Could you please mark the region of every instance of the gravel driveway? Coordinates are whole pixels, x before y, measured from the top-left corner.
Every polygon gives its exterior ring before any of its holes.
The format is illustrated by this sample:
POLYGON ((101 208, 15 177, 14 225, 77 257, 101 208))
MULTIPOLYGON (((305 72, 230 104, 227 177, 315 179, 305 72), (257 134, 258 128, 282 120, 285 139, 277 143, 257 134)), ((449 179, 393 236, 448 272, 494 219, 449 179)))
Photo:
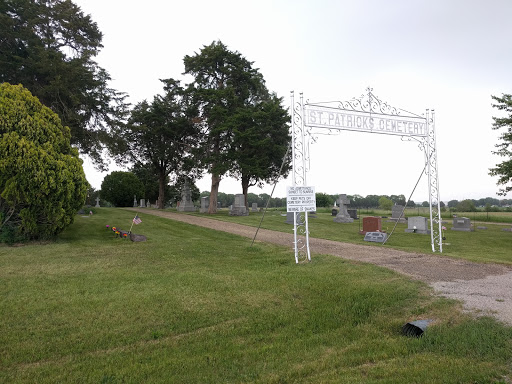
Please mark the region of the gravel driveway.
MULTIPOLYGON (((431 254, 411 253, 384 247, 358 245, 314 238, 310 238, 310 249, 312 254, 330 254, 347 259, 370 263, 388 268, 415 279, 428 283, 439 294, 450 298, 462 300, 465 309, 475 313, 492 315, 508 325, 512 325, 512 267, 496 264, 483 264, 445 257, 441 257, 431 254)), ((216 230, 227 232, 250 238, 254 237, 257 228, 238 224, 214 220, 209 218, 148 209, 145 213, 216 230)), ((260 228, 256 240, 286 246, 293 252, 293 233, 283 233, 260 228)))

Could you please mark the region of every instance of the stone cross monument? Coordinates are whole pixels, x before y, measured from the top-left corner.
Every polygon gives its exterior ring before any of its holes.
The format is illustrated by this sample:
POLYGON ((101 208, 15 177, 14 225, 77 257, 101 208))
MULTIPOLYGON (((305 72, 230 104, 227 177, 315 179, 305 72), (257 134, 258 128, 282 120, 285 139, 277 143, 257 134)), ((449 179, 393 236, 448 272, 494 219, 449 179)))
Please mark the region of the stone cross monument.
POLYGON ((337 201, 339 205, 339 211, 335 218, 333 220, 334 222, 343 223, 351 223, 353 222, 353 218, 351 218, 347 210, 347 209, 346 205, 350 205, 350 201, 347 197, 346 194, 340 194, 340 195, 337 201))

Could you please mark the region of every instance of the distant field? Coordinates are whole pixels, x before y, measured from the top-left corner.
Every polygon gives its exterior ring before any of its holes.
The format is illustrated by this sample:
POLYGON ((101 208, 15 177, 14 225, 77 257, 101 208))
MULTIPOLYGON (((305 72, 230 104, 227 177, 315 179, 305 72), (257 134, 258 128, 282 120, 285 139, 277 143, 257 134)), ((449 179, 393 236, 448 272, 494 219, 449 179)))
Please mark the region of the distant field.
MULTIPOLYGON (((134 232, 148 236, 148 242, 135 243, 115 237, 105 224, 129 229, 133 212, 100 207, 92 217, 80 217, 54 243, 32 244, 15 247, 0 246, 0 383, 362 383, 440 383, 509 383, 512 376, 512 328, 503 326, 489 318, 475 319, 461 312, 457 302, 434 296, 428 286, 375 266, 351 262, 325 255, 316 255, 310 264, 295 265, 290 249, 260 243, 250 248, 251 240, 141 213, 142 222, 134 232), (422 338, 409 338, 401 335, 401 328, 406 322, 419 319, 434 319, 422 338)), ((327 215, 316 220, 314 232, 322 233, 332 226, 327 215)), ((334 236, 350 237, 342 226, 335 226, 334 236)), ((277 227, 284 217, 278 216, 269 222, 277 227)), ((246 220, 258 220, 256 214, 246 220)))

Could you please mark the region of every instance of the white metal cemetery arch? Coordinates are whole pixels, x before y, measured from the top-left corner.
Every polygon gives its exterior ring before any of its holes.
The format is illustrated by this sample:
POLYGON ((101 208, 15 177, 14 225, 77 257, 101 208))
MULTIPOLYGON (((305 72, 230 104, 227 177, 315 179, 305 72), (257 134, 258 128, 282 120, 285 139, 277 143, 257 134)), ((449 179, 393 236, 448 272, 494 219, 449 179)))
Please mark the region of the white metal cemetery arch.
MULTIPOLYGON (((333 134, 343 130, 373 133, 400 136, 407 141, 414 140, 419 143, 419 148, 424 151, 425 163, 425 171, 428 177, 428 183, 430 214, 431 242, 432 252, 442 252, 442 222, 440 214, 440 209, 437 156, 434 111, 427 109, 424 115, 417 115, 391 106, 374 95, 371 88, 367 88, 366 93, 357 98, 342 102, 311 103, 308 101, 304 102, 302 92, 298 101, 294 100, 294 91, 291 92, 292 136, 292 179, 293 187, 307 186, 306 179, 309 161, 309 146, 310 140, 315 141, 315 134, 333 134)), ((308 219, 307 212, 294 213, 294 242, 295 258, 297 263, 310 260, 308 219)))

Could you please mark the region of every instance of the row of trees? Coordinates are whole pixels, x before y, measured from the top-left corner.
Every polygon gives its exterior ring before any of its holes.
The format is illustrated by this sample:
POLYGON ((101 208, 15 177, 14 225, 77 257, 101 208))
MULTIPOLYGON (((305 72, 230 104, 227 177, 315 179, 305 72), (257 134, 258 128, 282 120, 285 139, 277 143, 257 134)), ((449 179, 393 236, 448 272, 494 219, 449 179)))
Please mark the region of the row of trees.
POLYGON ((213 178, 210 194, 210 213, 216 212, 220 180, 226 174, 241 181, 242 193, 247 197, 249 187, 272 181, 288 173, 290 156, 286 157, 290 139, 288 123, 289 116, 281 104, 282 100, 267 90, 262 76, 240 53, 231 51, 220 42, 214 42, 195 55, 185 57, 185 73, 194 76, 195 80, 186 87, 181 86, 180 81, 173 79, 161 80, 164 84, 164 94, 155 96, 152 102, 143 101, 135 106, 131 112, 128 122, 116 131, 116 140, 110 148, 111 152, 119 162, 133 162, 135 171, 143 169, 156 175, 158 182, 158 207, 162 209, 169 198, 168 182, 180 187, 186 179, 191 183, 206 169, 213 178))
POLYGON ((165 189, 169 180, 176 185, 179 178, 193 180, 205 170, 212 175, 212 183, 210 193, 210 213, 216 212, 220 181, 226 174, 240 180, 242 192, 247 197, 249 187, 271 181, 288 173, 290 156, 285 157, 290 141, 287 111, 281 106, 282 100, 267 90, 262 74, 239 53, 230 51, 222 42, 214 42, 194 55, 184 57, 185 73, 195 79, 185 87, 181 86, 180 81, 173 79, 162 80, 164 84, 164 94, 155 96, 152 102, 143 101, 135 106, 126 125, 117 132, 118 141, 112 150, 119 160, 131 160, 137 167, 146 166, 158 175, 159 185, 158 207, 163 208, 166 197, 165 189))
POLYGON ((205 170, 212 175, 211 210, 215 211, 217 194, 221 179, 226 175, 240 179, 242 192, 246 194, 249 187, 272 181, 288 172, 290 155, 280 171, 290 140, 287 111, 283 108, 281 98, 267 89, 263 76, 253 64, 238 52, 229 50, 220 40, 203 47, 199 52, 184 57, 184 73, 193 79, 189 84, 181 85, 181 81, 171 78, 163 80, 163 94, 154 96, 153 100, 140 102, 131 110, 125 100, 127 95, 108 87, 110 75, 94 61, 102 46, 102 34, 93 20, 70 0, 7 0, 0 3, 0 82, 21 83, 44 104, 58 114, 63 124, 71 128, 71 143, 79 148, 80 152, 91 156, 99 170, 105 169, 104 150, 120 164, 148 169, 159 178, 159 207, 163 206, 168 182, 174 183, 181 177, 195 178, 205 170))

